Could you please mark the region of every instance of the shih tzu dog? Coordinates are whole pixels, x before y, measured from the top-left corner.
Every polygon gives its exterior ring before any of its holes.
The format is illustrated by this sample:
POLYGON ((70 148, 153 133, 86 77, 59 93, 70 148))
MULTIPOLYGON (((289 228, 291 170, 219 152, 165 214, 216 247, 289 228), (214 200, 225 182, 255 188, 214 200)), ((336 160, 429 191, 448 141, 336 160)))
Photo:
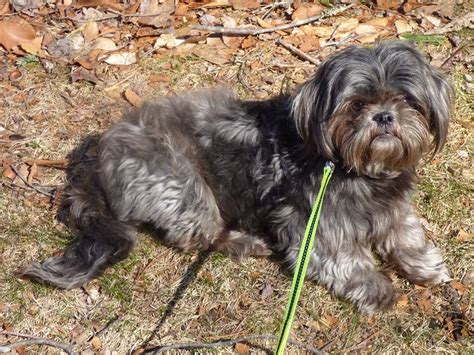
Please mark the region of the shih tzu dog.
POLYGON ((65 200, 70 212, 70 224, 77 239, 60 255, 21 269, 22 276, 68 289, 82 285, 101 274, 104 269, 126 258, 136 242, 136 227, 144 223, 159 229, 165 244, 185 250, 193 249, 221 251, 240 258, 251 255, 278 255, 290 270, 294 267, 307 220, 321 180, 324 165, 328 161, 335 163, 335 170, 327 190, 307 277, 325 286, 336 295, 351 300, 362 312, 371 313, 386 309, 395 301, 396 293, 389 277, 379 270, 374 255, 396 267, 398 272, 414 283, 435 284, 450 280, 450 274, 437 248, 424 238, 423 230, 410 203, 416 180, 415 170, 422 157, 438 152, 445 143, 454 93, 446 78, 429 64, 419 52, 406 42, 381 43, 374 48, 350 47, 335 54, 322 64, 314 75, 291 95, 283 95, 263 101, 245 101, 224 90, 207 91, 160 99, 145 104, 104 133, 99 142, 99 153, 96 165, 80 183, 70 186, 65 200))

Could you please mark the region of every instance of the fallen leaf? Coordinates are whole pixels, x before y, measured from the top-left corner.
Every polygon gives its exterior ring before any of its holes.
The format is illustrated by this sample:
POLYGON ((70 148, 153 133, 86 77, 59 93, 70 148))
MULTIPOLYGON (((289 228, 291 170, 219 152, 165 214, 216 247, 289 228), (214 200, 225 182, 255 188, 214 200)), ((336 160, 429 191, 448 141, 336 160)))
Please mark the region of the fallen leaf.
POLYGON ((80 81, 84 80, 90 82, 94 84, 98 84, 101 80, 97 77, 94 71, 90 70, 88 70, 82 67, 79 67, 72 70, 70 75, 72 82, 80 81))
POLYGON ((460 229, 457 234, 456 237, 457 240, 462 241, 467 241, 471 239, 472 239, 472 234, 469 233, 462 229, 460 229))
POLYGON ((229 0, 229 2, 232 6, 233 8, 237 10, 241 9, 245 10, 246 9, 256 9, 260 7, 260 1, 258 0, 229 0))
POLYGON ((16 346, 15 349, 15 353, 19 355, 26 355, 26 347, 24 346, 16 346))
POLYGON ((429 16, 435 14, 447 18, 453 18, 456 2, 456 0, 442 0, 444 1, 430 2, 433 4, 422 6, 417 6, 413 9, 415 14, 419 16, 429 16))
POLYGON ((358 27, 359 22, 357 18, 339 18, 336 23, 337 28, 337 32, 348 32, 352 31, 358 27))
POLYGON ((120 97, 121 97, 122 91, 122 89, 118 86, 112 86, 105 89, 104 90, 104 91, 110 98, 117 99, 120 97))
POLYGON ((170 77, 167 75, 162 73, 160 74, 153 74, 149 76, 148 75, 148 80, 150 83, 161 82, 168 82, 170 81, 170 77))
POLYGON ((34 40, 36 36, 36 32, 32 25, 26 21, 20 18, 12 18, 12 19, 0 21, 0 43, 5 49, 10 50, 14 47, 27 43, 29 43, 34 40))
POLYGON ((407 294, 403 294, 398 298, 397 303, 397 308, 402 308, 408 305, 409 301, 408 296, 407 294))
POLYGON ((465 285, 458 281, 451 281, 450 284, 454 289, 458 292, 459 296, 462 296, 466 290, 467 289, 465 285))
POLYGON ((18 12, 19 12, 36 9, 40 8, 40 7, 45 4, 41 1, 39 0, 11 0, 11 3, 14 9, 18 12))
POLYGON ((247 344, 241 343, 236 343, 235 346, 235 352, 239 354, 249 354, 250 352, 250 348, 247 344))
POLYGON ((107 64, 114 65, 124 65, 124 66, 133 64, 137 62, 137 60, 136 53, 132 52, 122 52, 120 53, 114 53, 110 55, 104 60, 107 64))
POLYGON ((112 9, 118 11, 122 11, 123 9, 121 5, 115 0, 77 0, 74 5, 76 7, 100 7, 112 9))
POLYGON ((374 43, 380 36, 380 34, 376 33, 374 34, 362 36, 357 38, 357 41, 362 44, 374 43))
POLYGON ((129 88, 125 90, 124 95, 127 101, 134 106, 140 106, 143 102, 143 98, 141 97, 132 90, 129 88))
POLYGON ((16 174, 11 167, 11 165, 13 162, 13 160, 9 159, 5 159, 3 160, 2 161, 2 170, 3 168, 2 176, 3 176, 11 180, 15 179, 16 175, 16 174))
POLYGON ((158 37, 154 44, 154 48, 158 48, 162 47, 173 48, 186 41, 184 40, 175 38, 174 34, 168 33, 167 34, 163 34, 158 37))
POLYGON ((80 345, 86 342, 89 336, 89 331, 85 330, 83 326, 78 324, 71 330, 70 334, 70 338, 71 342, 75 344, 80 345))
POLYGON ((31 40, 33 41, 23 43, 20 45, 22 49, 31 54, 43 57, 45 57, 45 53, 43 52, 41 48, 43 40, 43 36, 41 36, 31 40))
POLYGON ((378 7, 382 8, 387 9, 397 10, 403 6, 404 1, 400 0, 377 0, 376 2, 378 7))
POLYGON ((269 28, 273 27, 272 23, 266 20, 259 18, 257 18, 257 23, 258 23, 260 27, 265 28, 269 28))
POLYGON ((267 298, 273 293, 273 289, 270 283, 265 283, 264 287, 261 289, 260 294, 260 298, 263 300, 267 298))
POLYGON ((412 31, 412 28, 408 22, 409 21, 407 21, 403 19, 399 19, 395 21, 395 26, 398 34, 399 34, 412 31))
POLYGON ((319 38, 312 36, 305 35, 303 36, 299 36, 303 38, 301 38, 301 43, 299 47, 300 50, 304 52, 310 52, 316 50, 320 48, 320 45, 319 38))
POLYGON ((91 21, 85 24, 82 30, 82 34, 86 42, 87 43, 88 43, 94 40, 99 34, 99 28, 97 22, 91 21))
POLYGON ((354 30, 357 35, 361 36, 373 34, 377 33, 378 30, 377 29, 375 26, 364 23, 360 24, 354 30))
POLYGON ((184 4, 180 3, 182 4, 179 4, 175 11, 174 15, 177 16, 185 16, 187 14, 188 10, 188 5, 184 4))
POLYGON ((255 47, 257 43, 257 39, 253 36, 249 36, 243 40, 241 45, 242 49, 247 49, 253 47, 255 47))
POLYGON ((10 7, 9 0, 0 0, 0 15, 5 15, 10 13, 10 7))
POLYGON ((94 68, 95 64, 87 59, 83 58, 78 58, 76 61, 76 63, 80 65, 84 68, 88 70, 92 70, 94 68))
POLYGON ((334 31, 332 27, 328 26, 303 26, 302 30, 305 34, 309 35, 313 35, 317 36, 321 38, 329 38, 333 32, 334 31))
POLYGON ((419 294, 417 302, 416 302, 418 306, 422 312, 429 315, 433 314, 432 304, 431 299, 431 293, 429 289, 423 289, 421 293, 419 294))
POLYGON ((98 350, 102 347, 102 343, 100 339, 96 336, 94 336, 90 342, 94 350, 98 350))
POLYGON ((321 317, 321 321, 322 323, 325 327, 330 329, 337 325, 339 321, 334 317, 332 315, 326 314, 321 317))
POLYGON ((213 64, 222 65, 231 62, 231 55, 228 51, 228 48, 224 45, 209 45, 205 45, 201 45, 196 47, 192 50, 192 53, 204 59, 213 64))
POLYGON ((455 18, 444 26, 439 28, 435 28, 429 31, 426 31, 425 34, 443 34, 463 29, 463 28, 467 28, 474 29, 474 11, 470 11, 462 16, 455 18))
POLYGON ((141 355, 145 353, 145 349, 142 347, 138 347, 140 348, 137 348, 131 352, 131 355, 141 355))
POLYGON ((93 49, 97 49, 105 51, 114 51, 118 49, 118 48, 114 41, 109 38, 105 38, 101 37, 102 38, 97 38, 94 42, 93 46, 92 47, 93 49))
POLYGON ((468 270, 462 280, 462 282, 464 285, 471 286, 474 284, 474 270, 468 270))
POLYGON ((162 2, 158 0, 141 0, 138 14, 143 15, 150 15, 148 16, 142 16, 137 18, 137 22, 150 26, 158 28, 166 28, 172 26, 172 20, 170 15, 175 12, 175 0, 166 0, 162 2))
POLYGON ((313 3, 315 4, 303 4, 299 6, 298 7, 293 13, 291 17, 293 21, 298 20, 303 20, 317 15, 323 11, 324 7, 317 3, 313 3))
POLYGON ((389 23, 389 19, 386 17, 382 17, 384 18, 377 18, 364 22, 367 24, 378 27, 387 27, 388 23, 389 23))

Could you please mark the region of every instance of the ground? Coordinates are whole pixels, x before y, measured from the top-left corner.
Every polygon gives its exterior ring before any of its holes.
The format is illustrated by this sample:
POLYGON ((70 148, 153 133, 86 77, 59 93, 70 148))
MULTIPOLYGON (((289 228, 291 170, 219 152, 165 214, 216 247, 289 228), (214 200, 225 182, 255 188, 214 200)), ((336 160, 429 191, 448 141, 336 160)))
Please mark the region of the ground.
MULTIPOLYGON (((59 192, 67 177, 63 168, 27 164, 29 159, 57 160, 66 158, 85 136, 98 133, 120 118, 122 111, 131 105, 120 94, 125 85, 141 98, 173 94, 180 91, 223 85, 233 87, 240 96, 264 98, 291 88, 305 80, 316 67, 293 56, 272 41, 261 41, 251 48, 236 54, 232 62, 221 64, 212 63, 192 54, 161 54, 142 58, 133 68, 115 72, 115 81, 99 88, 94 84, 81 81, 71 83, 67 67, 57 65, 49 74, 37 61, 17 63, 23 77, 17 82, 0 81, 0 113, 3 120, 0 144, 4 168, 0 194, 0 325, 4 331, 22 333, 72 344, 75 351, 122 354, 139 349, 185 342, 208 342, 257 334, 277 334, 292 280, 276 263, 263 259, 248 258, 239 264, 220 254, 183 253, 163 246, 147 231, 143 231, 138 246, 127 260, 108 270, 103 276, 80 289, 64 291, 16 278, 14 272, 20 265, 58 253, 70 240, 70 233, 56 218, 58 196, 52 199, 25 185, 16 175, 29 176, 35 168, 32 184, 42 191, 59 192), (12 174, 7 164, 17 167, 18 174, 12 174)), ((472 232, 473 142, 472 123, 474 100, 466 84, 468 69, 462 61, 453 61, 448 74, 456 89, 456 106, 446 146, 442 152, 419 168, 419 191, 414 197, 417 213, 422 220, 429 238, 442 250, 454 280, 450 285, 425 288, 416 286, 393 274, 393 280, 402 297, 391 311, 369 317, 359 314, 350 303, 331 297, 325 289, 310 282, 305 283, 290 338, 326 352, 469 353, 473 348, 472 297, 474 261, 472 232)), ((426 53, 440 53, 447 59, 453 50, 445 37, 441 42, 415 44, 426 53)), ((272 339, 251 341, 251 351, 264 351, 275 347, 272 339)), ((213 350, 218 353, 246 352, 246 345, 241 344, 213 350)), ((28 353, 57 353, 59 349, 35 346, 27 348, 28 353)), ((21 340, 0 333, 0 345, 21 340)), ((321 50, 321 59, 337 48, 327 47, 321 50)), ((301 352, 301 348, 289 344, 288 351, 301 352)), ((473 32, 461 32, 456 34, 467 39, 473 32)), ((94 154, 92 145, 84 154, 86 158, 94 154)))

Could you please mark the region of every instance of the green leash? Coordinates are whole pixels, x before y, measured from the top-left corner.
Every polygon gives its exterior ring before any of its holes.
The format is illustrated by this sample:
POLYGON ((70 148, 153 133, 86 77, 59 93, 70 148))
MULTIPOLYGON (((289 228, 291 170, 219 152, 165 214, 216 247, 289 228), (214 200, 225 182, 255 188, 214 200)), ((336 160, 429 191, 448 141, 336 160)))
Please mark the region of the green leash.
POLYGON ((298 258, 293 278, 289 299, 286 308, 284 319, 281 327, 278 344, 274 355, 282 355, 286 346, 297 305, 301 292, 308 266, 316 232, 318 225, 322 207, 325 192, 334 169, 334 164, 331 162, 327 162, 324 170, 320 188, 309 219, 306 228, 303 240, 299 251, 298 258))

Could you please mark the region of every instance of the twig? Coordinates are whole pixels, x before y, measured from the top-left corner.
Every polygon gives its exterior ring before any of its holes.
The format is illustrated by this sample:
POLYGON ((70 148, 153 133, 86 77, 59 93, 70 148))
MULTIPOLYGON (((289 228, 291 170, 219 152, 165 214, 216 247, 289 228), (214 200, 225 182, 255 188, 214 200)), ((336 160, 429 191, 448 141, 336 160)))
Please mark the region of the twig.
POLYGON ((329 17, 334 16, 343 12, 354 6, 354 4, 350 4, 345 6, 337 7, 326 10, 320 13, 319 15, 310 17, 306 19, 297 21, 292 23, 282 25, 269 28, 227 28, 220 26, 203 26, 205 25, 192 26, 191 28, 196 30, 205 31, 223 34, 238 35, 257 35, 279 31, 293 28, 301 26, 321 20, 329 17))
POLYGON ((240 62, 240 64, 238 74, 238 79, 239 81, 245 89, 249 92, 253 92, 253 90, 245 81, 244 74, 244 70, 246 62, 245 60, 244 60, 240 62))
POLYGON ((40 345, 44 345, 56 348, 63 350, 68 354, 73 354, 72 346, 68 344, 58 342, 53 340, 36 337, 26 334, 15 333, 15 332, 2 331, 0 334, 5 335, 18 337, 31 338, 27 340, 19 341, 15 343, 4 345, 0 345, 0 353, 5 353, 14 351, 17 348, 23 346, 40 345))
POLYGON ((357 344, 351 347, 343 349, 341 352, 345 353, 349 353, 354 351, 359 350, 367 346, 370 341, 373 341, 371 340, 379 335, 380 335, 381 331, 378 331, 374 333, 367 337, 357 344))
MULTIPOLYGON (((154 17, 163 15, 167 13, 166 11, 162 11, 157 13, 147 14, 142 14, 138 13, 132 14, 125 14, 109 9, 108 11, 113 13, 113 15, 108 15, 94 19, 94 21, 105 21, 118 18, 123 18, 121 19, 130 18, 137 18, 150 17, 154 17)), ((74 21, 80 22, 84 22, 91 21, 88 19, 84 20, 80 19, 82 20, 76 20, 74 21)))
POLYGON ((465 43, 461 43, 452 53, 441 65, 440 68, 443 68, 451 62, 455 56, 465 48, 467 47, 463 44, 465 43))
POLYGON ((279 39, 275 42, 287 49, 294 54, 307 61, 308 61, 317 66, 318 66, 322 63, 320 61, 308 55, 292 45, 281 39, 279 39))
POLYGON ((19 178, 29 187, 33 189, 39 193, 47 196, 52 198, 54 195, 48 192, 44 191, 33 185, 29 183, 28 182, 19 172, 11 163, 10 166, 11 168, 19 178))
POLYGON ((65 159, 54 160, 42 159, 29 159, 25 161, 26 164, 31 165, 35 164, 38 166, 52 167, 61 168, 67 168, 68 164, 69 164, 69 160, 65 159))
MULTIPOLYGON (((225 340, 208 343, 203 343, 199 342, 193 343, 187 343, 159 346, 152 348, 144 349, 145 353, 159 353, 168 351, 176 349, 195 349, 214 348, 232 345, 237 343, 248 342, 259 339, 278 340, 278 336, 267 334, 261 335, 252 335, 229 340, 225 340)), ((311 353, 316 354, 322 354, 321 351, 308 345, 292 340, 288 340, 289 344, 299 347, 311 353)))
POLYGON ((116 315, 111 319, 99 330, 93 333, 88 339, 88 341, 90 341, 95 337, 99 336, 100 335, 106 331, 118 320, 120 319, 120 315, 116 315))

